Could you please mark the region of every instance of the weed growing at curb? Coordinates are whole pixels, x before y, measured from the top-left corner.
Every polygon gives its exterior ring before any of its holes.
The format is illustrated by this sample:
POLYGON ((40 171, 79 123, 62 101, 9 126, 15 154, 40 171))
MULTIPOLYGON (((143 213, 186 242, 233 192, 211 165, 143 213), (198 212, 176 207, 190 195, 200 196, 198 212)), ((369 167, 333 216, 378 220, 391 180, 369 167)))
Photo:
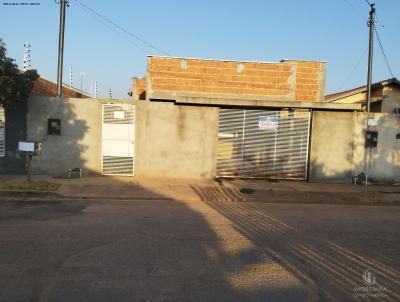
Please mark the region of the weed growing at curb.
POLYGON ((246 194, 252 194, 256 191, 254 189, 250 188, 241 188, 240 191, 241 193, 246 194))

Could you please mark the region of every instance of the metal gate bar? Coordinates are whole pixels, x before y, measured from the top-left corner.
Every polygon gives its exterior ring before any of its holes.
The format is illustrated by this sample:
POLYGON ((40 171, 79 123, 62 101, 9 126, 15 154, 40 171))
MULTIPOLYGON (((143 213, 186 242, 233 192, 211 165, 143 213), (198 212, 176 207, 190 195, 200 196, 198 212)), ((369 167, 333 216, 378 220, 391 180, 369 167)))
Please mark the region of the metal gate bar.
POLYGON ((306 110, 282 110, 278 111, 266 110, 232 109, 220 108, 219 133, 217 151, 217 176, 264 177, 306 179, 308 159, 310 117, 310 112, 306 110))

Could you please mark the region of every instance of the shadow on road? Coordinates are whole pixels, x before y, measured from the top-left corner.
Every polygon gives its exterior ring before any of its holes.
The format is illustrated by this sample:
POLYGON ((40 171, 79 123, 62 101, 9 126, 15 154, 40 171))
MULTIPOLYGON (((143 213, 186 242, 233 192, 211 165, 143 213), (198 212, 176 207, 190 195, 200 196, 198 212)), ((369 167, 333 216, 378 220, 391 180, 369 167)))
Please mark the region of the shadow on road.
POLYGON ((334 242, 308 236, 299 232, 294 228, 269 215, 260 212, 252 208, 250 204, 245 203, 207 202, 208 205, 230 220, 234 225, 236 229, 284 266, 300 279, 314 289, 314 298, 319 301, 348 301, 357 298, 358 301, 370 301, 371 297, 376 298, 380 301, 400 301, 400 274, 399 270, 390 259, 382 257, 372 259, 361 255, 334 242), (369 282, 361 276, 370 270, 375 278, 377 283, 369 282))
MULTIPOLYGON (((193 301, 302 301, 306 299, 305 289, 297 284, 292 286, 286 282, 277 282, 267 270, 275 264, 266 261, 265 254, 248 243, 247 239, 232 230, 227 221, 220 225, 221 216, 201 202, 188 202, 172 199, 154 192, 147 192, 152 200, 26 200, 10 201, 1 196, 0 205, 0 285, 0 301, 193 301)), ((123 189, 127 184, 109 177, 109 185, 123 189)), ((146 188, 140 188, 143 195, 146 188)))

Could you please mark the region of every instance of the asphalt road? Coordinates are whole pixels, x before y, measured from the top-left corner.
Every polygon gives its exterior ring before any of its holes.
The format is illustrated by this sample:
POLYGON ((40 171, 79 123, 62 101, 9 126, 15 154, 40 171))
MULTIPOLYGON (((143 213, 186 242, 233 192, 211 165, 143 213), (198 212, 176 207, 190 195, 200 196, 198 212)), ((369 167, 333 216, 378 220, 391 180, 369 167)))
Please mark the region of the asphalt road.
POLYGON ((40 200, 34 201, 6 200, 0 200, 0 302, 29 301, 94 301, 291 301, 400 301, 400 207, 317 205, 211 202, 190 202, 165 200, 107 201, 85 200, 40 200))

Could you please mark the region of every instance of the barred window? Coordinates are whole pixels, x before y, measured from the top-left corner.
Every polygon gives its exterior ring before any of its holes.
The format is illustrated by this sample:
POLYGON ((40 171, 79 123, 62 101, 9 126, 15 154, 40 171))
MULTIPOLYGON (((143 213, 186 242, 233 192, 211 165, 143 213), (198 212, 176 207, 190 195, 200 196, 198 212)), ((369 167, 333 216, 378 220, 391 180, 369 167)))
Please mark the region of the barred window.
POLYGON ((50 135, 60 135, 61 133, 61 120, 59 119, 48 119, 48 127, 47 134, 50 135))

